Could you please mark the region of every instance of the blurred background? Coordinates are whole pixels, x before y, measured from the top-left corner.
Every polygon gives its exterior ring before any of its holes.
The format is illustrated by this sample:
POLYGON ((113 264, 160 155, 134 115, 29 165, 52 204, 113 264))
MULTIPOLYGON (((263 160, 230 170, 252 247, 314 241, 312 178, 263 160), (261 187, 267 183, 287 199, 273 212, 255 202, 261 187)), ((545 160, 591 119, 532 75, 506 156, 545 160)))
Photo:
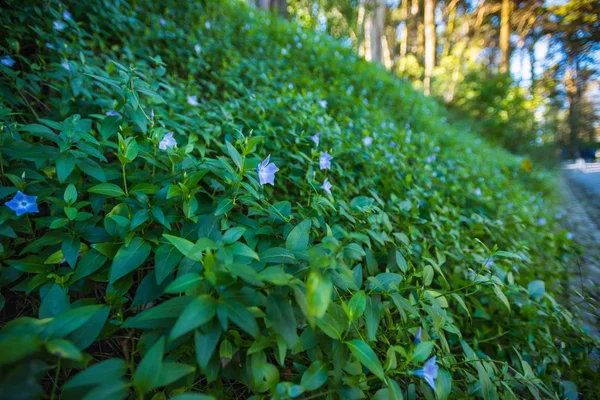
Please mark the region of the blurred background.
POLYGON ((363 57, 408 80, 428 94, 447 104, 458 118, 468 116, 476 120, 490 140, 516 153, 527 153, 539 162, 550 163, 581 158, 588 162, 597 161, 600 156, 600 95, 598 75, 600 67, 600 0, 520 0, 292 0, 245 0, 251 3, 312 28, 323 31, 340 40, 363 57))

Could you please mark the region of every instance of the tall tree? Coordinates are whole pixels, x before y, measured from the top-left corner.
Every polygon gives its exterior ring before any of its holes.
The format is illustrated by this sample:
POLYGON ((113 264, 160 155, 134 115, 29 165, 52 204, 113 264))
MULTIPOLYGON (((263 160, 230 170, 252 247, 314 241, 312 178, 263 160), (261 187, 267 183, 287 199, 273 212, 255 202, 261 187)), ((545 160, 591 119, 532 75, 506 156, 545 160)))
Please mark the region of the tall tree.
POLYGON ((500 39, 501 61, 500 68, 500 72, 504 73, 508 72, 509 68, 509 64, 510 32, 510 22, 511 4, 510 0, 502 0, 501 15, 500 39))
POLYGON ((385 6, 385 0, 365 0, 364 15, 364 55, 366 60, 381 63, 383 60, 383 46, 384 28, 385 6))
POLYGON ((435 64, 436 40, 435 17, 435 0, 424 0, 424 34, 425 48, 424 67, 425 72, 424 77, 424 90, 426 95, 431 94, 431 79, 435 64))

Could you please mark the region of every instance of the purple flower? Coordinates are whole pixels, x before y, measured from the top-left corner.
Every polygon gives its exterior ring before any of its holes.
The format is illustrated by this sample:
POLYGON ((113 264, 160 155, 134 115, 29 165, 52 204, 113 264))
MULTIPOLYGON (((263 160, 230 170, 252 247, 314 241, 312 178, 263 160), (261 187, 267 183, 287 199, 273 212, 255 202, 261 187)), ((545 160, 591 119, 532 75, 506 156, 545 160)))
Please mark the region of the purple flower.
POLYGON ((437 156, 434 154, 432 155, 431 155, 426 158, 426 162, 430 164, 436 161, 437 156))
POLYGON ((159 149, 164 150, 174 147, 177 143, 175 139, 173 137, 173 132, 168 132, 159 143, 159 149))
POLYGON ((5 205, 15 212, 18 217, 26 213, 31 212, 40 212, 36 203, 37 196, 28 196, 24 194, 19 190, 16 195, 13 198, 13 199, 5 203, 5 205))
POLYGON ((329 178, 325 178, 323 185, 320 187, 323 189, 329 194, 331 195, 331 190, 332 186, 328 179, 329 178))
POLYGON ((320 133, 316 133, 316 134, 310 137, 310 138, 315 144, 317 146, 319 145, 320 135, 320 133))
POLYGON ((422 327, 419 327, 414 339, 414 342, 417 346, 421 341, 422 331, 422 327))
POLYGON ((325 169, 329 169, 331 166, 331 160, 334 158, 327 153, 325 152, 323 153, 321 153, 321 155, 319 159, 319 163, 320 167, 321 170, 325 169))
POLYGON ((393 148, 394 147, 396 147, 396 143, 394 141, 390 141, 389 144, 389 146, 393 148))
POLYGON ((187 96, 187 101, 189 105, 194 106, 198 106, 199 104, 197 100, 197 96, 187 96))
POLYGON ((59 31, 63 31, 66 26, 67 25, 63 22, 59 20, 57 20, 53 22, 53 29, 59 31))
POLYGON ((283 48, 281 50, 281 54, 284 55, 288 54, 287 53, 287 49, 283 48))
POLYGON ((259 181, 261 185, 269 184, 274 185, 274 179, 275 173, 279 170, 274 163, 270 163, 270 153, 265 160, 260 163, 256 169, 259 177, 259 181))
POLYGON ((486 260, 485 267, 486 269, 490 270, 492 265, 494 265, 494 259, 492 258, 490 258, 486 260))
POLYGON ((373 141, 373 138, 369 136, 367 136, 363 138, 363 145, 367 147, 371 145, 373 141))
POLYGON ((167 23, 165 19, 161 17, 159 21, 161 25, 161 26, 165 26, 167 23))
POLYGON ((13 59, 8 55, 4 56, 5 57, 0 58, 0 64, 6 66, 10 68, 15 64, 15 60, 13 59))
POLYGON ((411 137, 409 133, 406 137, 405 141, 408 145, 411 141, 411 137))
POLYGON ((63 18, 63 19, 67 20, 71 20, 72 16, 72 15, 69 11, 65 10, 64 10, 62 14, 63 18))
POLYGON ((327 101, 325 100, 320 100, 319 103, 322 108, 326 109, 327 107, 327 101))
POLYGON ((112 116, 121 117, 121 114, 114 110, 109 110, 111 111, 106 112, 106 116, 112 116))
POLYGON ((435 392, 435 380, 438 374, 438 367, 436 363, 436 356, 433 356, 428 360, 423 368, 412 372, 414 375, 425 379, 425 380, 435 392))

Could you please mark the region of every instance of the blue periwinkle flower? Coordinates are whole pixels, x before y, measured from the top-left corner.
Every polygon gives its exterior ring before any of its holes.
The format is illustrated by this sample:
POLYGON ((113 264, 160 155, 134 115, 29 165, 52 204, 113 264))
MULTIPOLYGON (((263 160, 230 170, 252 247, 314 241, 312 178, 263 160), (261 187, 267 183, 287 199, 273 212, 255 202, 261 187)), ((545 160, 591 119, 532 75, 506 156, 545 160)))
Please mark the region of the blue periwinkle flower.
POLYGON ((566 237, 569 240, 573 240, 574 236, 573 233, 569 232, 567 232, 566 237))
POLYGON ((28 196, 24 194, 19 190, 16 195, 13 198, 13 199, 5 203, 5 205, 15 212, 18 217, 26 213, 40 212, 36 203, 37 196, 28 196))
POLYGON ((325 100, 320 100, 319 103, 322 108, 326 109, 328 104, 327 105, 327 101, 325 100))
POLYGON ((106 112, 106 116, 112 116, 121 117, 121 114, 114 110, 109 110, 111 111, 106 112))
POLYGON ((0 59, 0 64, 11 68, 15 64, 15 60, 13 59, 8 55, 5 56, 1 58, 0 59))
POLYGON ((310 137, 310 138, 315 144, 317 146, 319 145, 320 135, 320 133, 316 133, 316 134, 310 137))
POLYGON ((270 153, 265 160, 260 163, 256 169, 259 177, 259 181, 261 185, 269 184, 274 185, 274 177, 275 173, 279 170, 274 163, 270 163, 270 153))
POLYGON ((542 217, 537 220, 537 224, 540 226, 542 226, 546 224, 546 219, 542 217))
POLYGON ((187 96, 187 101, 189 105, 194 106, 198 106, 199 104, 197 100, 197 96, 187 96))
POLYGON ((363 145, 367 147, 371 145, 373 141, 373 138, 369 136, 367 136, 363 138, 363 145))
POLYGON ((421 378, 424 378, 431 388, 435 391, 435 380, 437 377, 439 368, 436 363, 436 356, 432 356, 425 364, 424 368, 414 371, 413 370, 413 375, 417 376, 421 378))
POLYGON ((63 22, 59 20, 57 20, 53 22, 53 29, 57 30, 58 31, 63 31, 66 26, 67 25, 63 22))
POLYGON ((161 17, 159 21, 161 25, 161 26, 165 26, 167 23, 165 19, 161 17))
POLYGON ((419 327, 414 339, 414 342, 417 346, 421 341, 422 331, 422 327, 419 327))
POLYGON ((482 192, 480 188, 476 188, 474 192, 476 194, 474 195, 481 196, 482 194, 482 192))
POLYGON ((323 189, 329 194, 331 195, 331 190, 332 186, 328 179, 329 178, 325 178, 323 185, 320 187, 323 189))
POLYGON ((67 20, 71 20, 72 16, 72 15, 69 11, 65 10, 64 10, 62 14, 63 18, 63 19, 67 20))
POLYGON ((320 167, 321 170, 325 169, 329 169, 331 166, 331 160, 334 158, 327 153, 325 152, 323 153, 322 153, 319 159, 319 163, 320 167))
POLYGON ((164 150, 174 147, 177 143, 173 136, 173 132, 168 132, 159 143, 159 149, 164 150))

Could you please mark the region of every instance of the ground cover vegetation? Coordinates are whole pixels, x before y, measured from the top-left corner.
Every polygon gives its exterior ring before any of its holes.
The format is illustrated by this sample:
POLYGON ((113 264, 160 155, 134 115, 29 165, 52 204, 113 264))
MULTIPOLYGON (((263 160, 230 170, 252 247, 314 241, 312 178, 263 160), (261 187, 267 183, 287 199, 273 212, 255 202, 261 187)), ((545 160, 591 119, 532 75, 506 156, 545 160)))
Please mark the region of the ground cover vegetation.
POLYGON ((379 67, 361 60, 337 41, 234 1, 157 1, 35 2, 11 0, 3 4, 0 77, 0 201, 0 398, 102 399, 313 398, 337 399, 568 398, 597 393, 592 353, 596 344, 557 301, 567 264, 576 254, 567 232, 558 227, 551 173, 480 138, 463 119, 454 124, 446 109, 379 67))

